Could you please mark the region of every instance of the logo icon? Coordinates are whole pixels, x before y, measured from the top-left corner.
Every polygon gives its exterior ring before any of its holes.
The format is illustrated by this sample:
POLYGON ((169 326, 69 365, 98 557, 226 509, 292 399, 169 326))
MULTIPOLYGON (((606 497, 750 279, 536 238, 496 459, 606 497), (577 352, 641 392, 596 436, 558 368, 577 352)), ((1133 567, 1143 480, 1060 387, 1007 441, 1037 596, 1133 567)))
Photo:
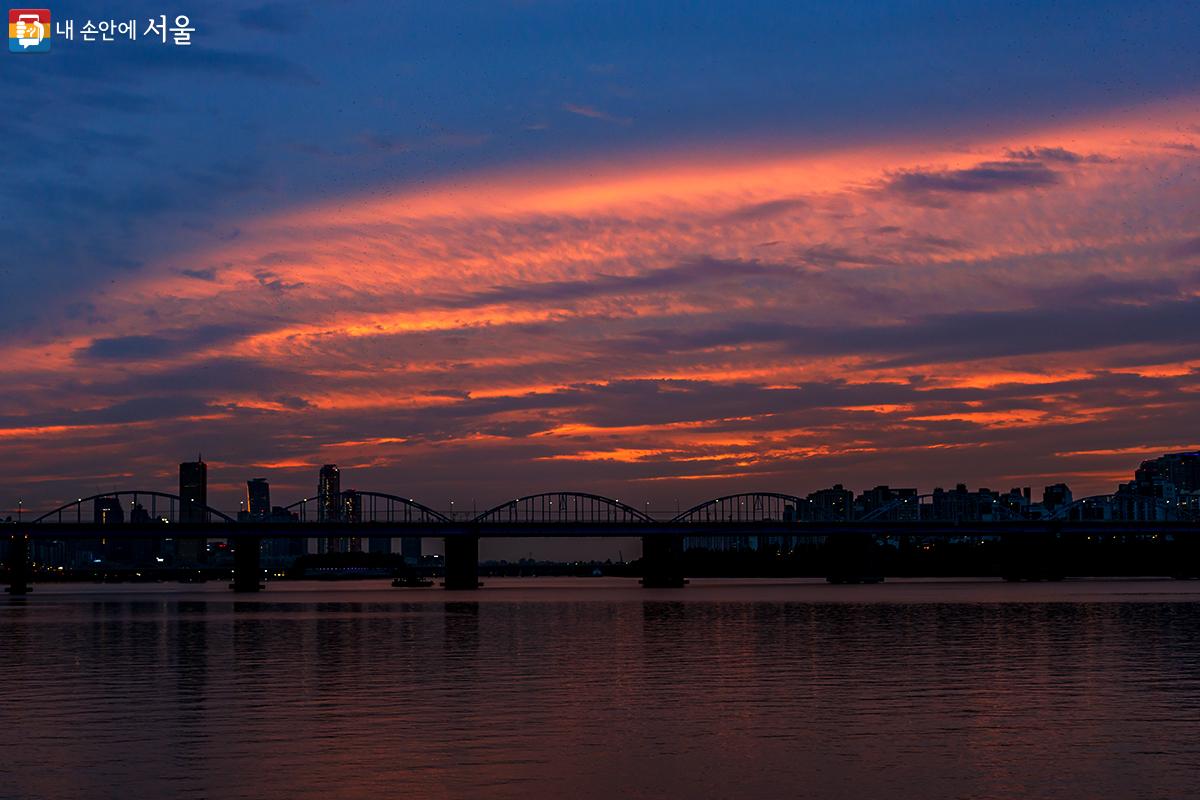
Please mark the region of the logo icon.
POLYGON ((46 52, 50 50, 52 33, 50 13, 49 9, 10 9, 9 14, 9 50, 17 53, 46 52))

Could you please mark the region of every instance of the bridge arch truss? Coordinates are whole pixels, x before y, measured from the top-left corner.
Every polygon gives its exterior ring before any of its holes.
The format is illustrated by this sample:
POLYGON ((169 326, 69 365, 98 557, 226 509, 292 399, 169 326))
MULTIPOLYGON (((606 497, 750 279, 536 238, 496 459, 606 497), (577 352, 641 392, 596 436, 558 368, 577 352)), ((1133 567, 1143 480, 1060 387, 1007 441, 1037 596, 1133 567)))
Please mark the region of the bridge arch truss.
MULTIPOLYGON (((170 523, 181 523, 182 498, 178 495, 150 490, 120 490, 82 497, 49 511, 34 519, 33 523, 98 522, 95 518, 96 501, 109 498, 118 500, 123 516, 140 507, 148 514, 151 521, 165 520, 170 523)), ((204 522, 219 521, 233 523, 235 519, 207 504, 200 509, 204 522)))
MULTIPOLYGON (((450 522, 449 517, 413 499, 393 494, 373 491, 347 490, 340 493, 339 516, 341 522, 373 522, 422 524, 450 522)), ((284 509, 296 514, 300 522, 319 522, 318 498, 310 497, 293 503, 284 509)))
POLYGON ((1196 521, 1200 516, 1196 509, 1186 507, 1178 501, 1148 495, 1115 493, 1083 497, 1055 509, 1046 518, 1060 520, 1190 521, 1196 521))
POLYGON ((808 508, 812 505, 807 499, 792 495, 772 492, 752 492, 724 496, 708 500, 680 513, 671 520, 675 523, 793 521, 813 517, 808 508))
POLYGON ((550 492, 521 497, 496 506, 481 513, 473 521, 479 523, 528 523, 532 524, 559 523, 655 523, 654 519, 647 514, 618 500, 588 493, 574 492, 550 492))

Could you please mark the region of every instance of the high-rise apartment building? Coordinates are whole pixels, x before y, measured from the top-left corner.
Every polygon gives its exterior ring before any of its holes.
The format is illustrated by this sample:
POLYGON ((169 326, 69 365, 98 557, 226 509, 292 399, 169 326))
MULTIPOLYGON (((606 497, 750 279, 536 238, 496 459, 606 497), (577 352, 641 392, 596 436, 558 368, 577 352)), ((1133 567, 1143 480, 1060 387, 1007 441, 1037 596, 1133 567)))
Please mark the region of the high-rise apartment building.
MULTIPOLYGON (((207 505, 207 466, 199 456, 195 462, 182 462, 179 466, 179 486, 180 506, 178 520, 181 524, 202 524, 208 522, 207 505)), ((182 564, 196 564, 205 560, 207 539, 202 537, 184 537, 176 540, 176 561, 182 564)))

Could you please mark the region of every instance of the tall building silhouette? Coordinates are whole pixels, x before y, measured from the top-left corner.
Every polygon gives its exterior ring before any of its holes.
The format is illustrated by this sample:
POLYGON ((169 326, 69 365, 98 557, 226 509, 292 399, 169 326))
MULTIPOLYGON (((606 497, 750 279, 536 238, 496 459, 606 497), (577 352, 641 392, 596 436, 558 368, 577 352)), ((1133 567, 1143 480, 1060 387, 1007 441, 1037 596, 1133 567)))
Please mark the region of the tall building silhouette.
POLYGON ((263 478, 255 478, 247 480, 247 491, 246 508, 250 521, 264 521, 271 515, 270 492, 268 479, 263 478))
POLYGON ((807 496, 813 510, 824 519, 841 520, 849 519, 854 505, 854 495, 852 491, 844 488, 842 484, 835 484, 832 488, 824 489, 811 493, 807 496))
MULTIPOLYGON (((182 462, 179 466, 179 493, 180 499, 179 520, 180 524, 202 524, 208 522, 207 507, 207 466, 199 455, 195 462, 182 462)), ((204 561, 206 552, 206 539, 202 537, 188 537, 178 539, 176 543, 176 553, 178 562, 186 564, 194 564, 204 561)))
POLYGON ((179 519, 180 523, 202 523, 207 521, 205 510, 207 503, 207 465, 198 457, 197 461, 179 463, 179 492, 181 505, 179 519))
POLYGON ((123 508, 118 498, 114 496, 97 497, 93 502, 94 510, 94 520, 96 524, 105 525, 121 524, 125 521, 123 508))
MULTIPOLYGON (((94 522, 98 525, 106 526, 119 525, 125 522, 124 510, 118 498, 114 496, 96 497, 93 503, 94 522)), ((107 537, 102 537, 91 542, 94 554, 101 556, 107 561, 111 559, 116 555, 112 540, 107 537)))
MULTIPOLYGON (((341 522, 358 523, 362 521, 362 497, 356 490, 346 490, 341 497, 341 522)), ((361 552, 361 537, 356 537, 342 538, 339 548, 341 552, 361 552)))
MULTIPOLYGON (((317 495, 318 505, 317 519, 319 523, 331 523, 340 521, 342 514, 342 503, 340 487, 340 473, 338 467, 334 464, 326 464, 320 469, 317 495)), ((329 537, 324 540, 326 546, 319 548, 325 552, 333 553, 342 551, 340 538, 329 537)))
POLYGON ((341 513, 340 471, 335 464, 326 464, 320 469, 318 488, 318 522, 334 522, 340 519, 341 513))
POLYGON ((1155 459, 1143 461, 1135 473, 1134 482, 1137 493, 1148 496, 1173 499, 1176 494, 1200 491, 1200 452, 1168 453, 1155 459))
POLYGON ((1069 505, 1073 502, 1073 495, 1068 485, 1064 483, 1055 483, 1044 487, 1042 504, 1045 509, 1052 511, 1062 506, 1069 505))

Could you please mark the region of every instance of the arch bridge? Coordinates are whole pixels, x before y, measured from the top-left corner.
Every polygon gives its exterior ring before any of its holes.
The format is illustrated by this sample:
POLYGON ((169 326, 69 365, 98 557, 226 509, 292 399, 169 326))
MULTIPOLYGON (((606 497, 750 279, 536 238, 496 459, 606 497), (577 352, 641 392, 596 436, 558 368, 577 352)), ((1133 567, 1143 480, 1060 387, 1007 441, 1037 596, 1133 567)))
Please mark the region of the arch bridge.
POLYGON ((646 513, 614 499, 589 493, 577 492, 550 492, 526 496, 500 504, 477 515, 473 521, 480 524, 501 523, 542 524, 563 523, 640 523, 653 524, 657 521, 646 513))
POLYGON ((1090 520, 1113 521, 1196 521, 1200 516, 1200 509, 1190 508, 1174 499, 1145 495, 1114 493, 1083 497, 1055 509, 1047 515, 1046 519, 1084 521, 1090 520))
POLYGON ((118 490, 79 498, 64 504, 35 518, 32 523, 62 524, 67 523, 112 524, 125 521, 125 498, 129 499, 128 505, 130 522, 134 522, 133 517, 140 509, 147 515, 143 522, 164 523, 181 523, 186 521, 235 523, 235 519, 217 509, 207 505, 196 504, 184 514, 184 502, 179 495, 151 490, 118 490), (116 510, 120 511, 120 519, 106 520, 103 515, 116 510), (116 508, 104 501, 116 500, 116 508))
POLYGON ((728 495, 705 501, 675 516, 670 522, 677 523, 703 523, 786 522, 798 522, 804 520, 833 521, 837 519, 829 510, 817 507, 812 501, 798 496, 773 492, 754 492, 728 495))
MULTIPOLYGON (((341 491, 337 519, 349 523, 426 524, 452 522, 448 516, 412 499, 389 493, 358 490, 341 491)), ((306 523, 324 522, 318 503, 318 498, 310 497, 295 502, 285 507, 288 512, 296 514, 299 522, 306 523)))
POLYGON ((993 502, 963 501, 954 495, 904 495, 858 515, 853 508, 827 508, 800 496, 777 492, 746 492, 716 497, 666 519, 610 497, 578 491, 543 492, 508 500, 467 519, 441 512, 412 498, 386 492, 351 490, 340 493, 336 509, 321 511, 317 498, 308 497, 290 504, 286 515, 237 519, 209 505, 185 509, 180 495, 134 488, 84 496, 39 515, 28 524, 8 526, 10 582, 18 594, 26 589, 30 537, 51 541, 95 538, 101 525, 104 539, 170 537, 193 545, 209 537, 227 539, 235 554, 235 589, 259 589, 261 543, 264 539, 307 538, 444 538, 446 588, 476 588, 480 537, 640 537, 643 545, 644 584, 648 586, 681 586, 684 541, 705 537, 755 537, 770 544, 792 537, 833 537, 843 542, 901 536, 1031 538, 1060 535, 1177 536, 1200 544, 1200 522, 1195 511, 1166 499, 1117 494, 1082 498, 1033 520, 1026 510, 1011 510, 999 496, 993 502))
POLYGON ((932 521, 947 522, 980 521, 1019 521, 1027 518, 1017 511, 1004 504, 1001 496, 994 496, 988 505, 970 501, 964 503, 954 492, 947 492, 940 495, 932 493, 896 497, 856 518, 861 521, 932 521), (947 508, 943 509, 938 506, 938 499, 944 499, 947 508))

